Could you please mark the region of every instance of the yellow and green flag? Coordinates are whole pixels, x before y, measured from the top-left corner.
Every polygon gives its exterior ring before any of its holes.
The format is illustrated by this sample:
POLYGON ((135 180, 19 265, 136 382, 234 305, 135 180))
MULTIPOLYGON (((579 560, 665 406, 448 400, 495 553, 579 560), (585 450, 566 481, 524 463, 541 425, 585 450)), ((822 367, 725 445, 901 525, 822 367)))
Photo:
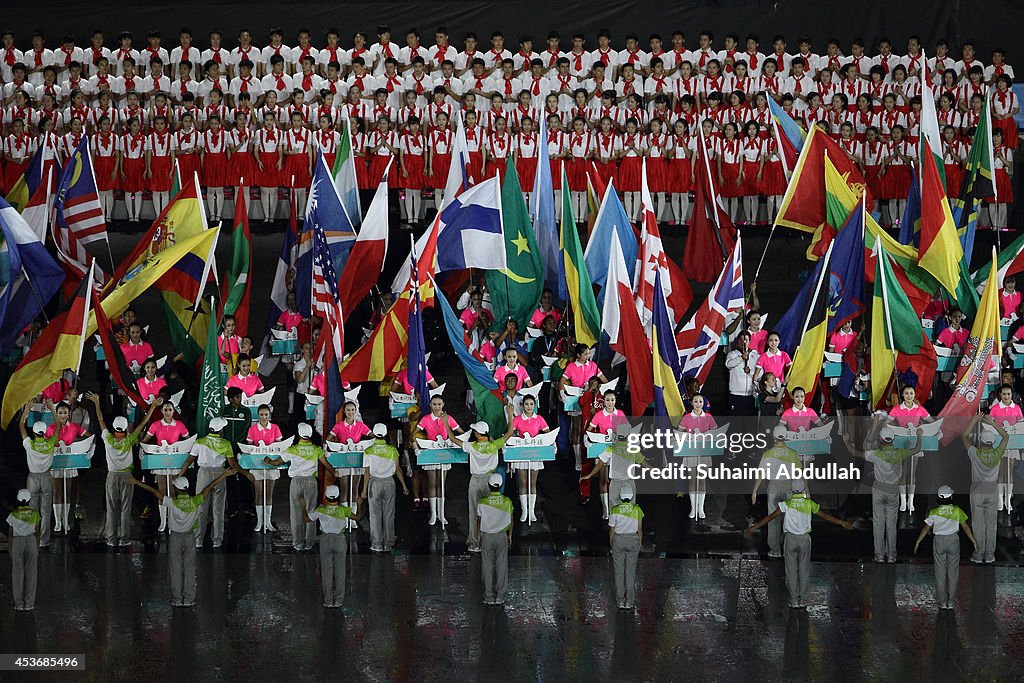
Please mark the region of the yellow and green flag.
POLYGON ((601 318, 591 280, 584 259, 584 253, 580 243, 567 179, 563 167, 562 182, 562 212, 559 238, 564 267, 567 294, 572 312, 577 342, 593 346, 599 342, 601 331, 601 318))

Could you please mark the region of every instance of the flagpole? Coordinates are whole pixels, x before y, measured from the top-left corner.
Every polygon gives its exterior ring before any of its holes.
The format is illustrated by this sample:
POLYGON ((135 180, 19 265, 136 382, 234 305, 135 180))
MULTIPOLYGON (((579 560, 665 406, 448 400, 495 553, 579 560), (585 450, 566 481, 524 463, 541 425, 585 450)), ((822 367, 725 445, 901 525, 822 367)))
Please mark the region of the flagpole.
MULTIPOLYGON (((829 245, 827 252, 821 262, 821 272, 812 297, 809 303, 807 314, 802 328, 801 337, 801 344, 807 331, 811 316, 817 303, 819 294, 825 281, 829 276, 828 268, 832 251, 835 241, 833 240, 829 245)), ((799 355, 799 344, 794 354, 799 355)), ((792 371, 792 364, 790 369, 792 371)))
POLYGON ((26 279, 40 309, 40 312, 48 324, 50 320, 45 311, 45 302, 43 302, 31 278, 25 269, 23 263, 20 270, 26 279))
MULTIPOLYGON (((881 271, 878 275, 882 281, 882 296, 883 312, 888 344, 892 355, 893 367, 893 373, 896 374, 897 350, 896 352, 891 326, 891 318, 889 307, 888 291, 884 274, 884 267, 887 262, 880 262, 877 270, 881 271)), ((877 259, 888 258, 880 239, 876 241, 877 249, 877 259)))

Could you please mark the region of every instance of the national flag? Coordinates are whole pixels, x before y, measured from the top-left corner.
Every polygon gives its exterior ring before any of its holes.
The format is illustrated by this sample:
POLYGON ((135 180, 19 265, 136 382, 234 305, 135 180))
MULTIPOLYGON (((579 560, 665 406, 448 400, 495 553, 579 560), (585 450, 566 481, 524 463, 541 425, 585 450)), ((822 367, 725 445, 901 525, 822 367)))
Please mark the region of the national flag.
POLYGON ((864 239, 866 214, 864 204, 857 205, 835 239, 833 252, 829 264, 829 287, 832 297, 835 301, 833 314, 829 319, 828 333, 830 334, 847 322, 861 315, 866 309, 864 289, 864 239))
POLYGON ((651 327, 654 415, 661 417, 669 417, 672 425, 677 425, 685 411, 678 385, 681 373, 679 352, 673 334, 673 324, 668 313, 661 278, 661 272, 656 272, 655 277, 655 287, 651 327))
POLYGON ((100 202, 89 152, 89 136, 83 136, 81 141, 70 157, 58 183, 54 207, 55 219, 59 226, 70 231, 83 246, 94 242, 107 240, 106 224, 100 202))
POLYGON ((845 177, 835 165, 831 156, 826 156, 823 165, 825 184, 825 220, 814 233, 806 252, 806 257, 810 260, 816 260, 823 255, 839 230, 843 226, 854 209, 862 200, 862 196, 866 191, 866 184, 850 186, 848 174, 845 177))
POLYGON ((359 304, 376 283, 383 269, 387 251, 389 230, 387 173, 385 173, 377 189, 341 274, 338 288, 341 299, 342 310, 346 319, 359 304))
POLYGON ((228 277, 223 284, 223 315, 230 315, 234 317, 236 334, 244 336, 248 333, 249 304, 251 288, 252 264, 252 246, 251 235, 247 212, 246 188, 242 187, 236 194, 234 221, 235 225, 232 236, 232 259, 228 277))
POLYGON ((356 237, 355 231, 335 188, 321 151, 318 149, 309 191, 304 222, 298 238, 294 289, 299 312, 308 315, 312 309, 312 245, 314 232, 318 229, 325 234, 334 272, 342 272, 356 237))
POLYGON ((473 184, 480 182, 482 178, 470 177, 468 172, 469 158, 469 151, 465 133, 463 113, 461 111, 454 115, 456 129, 453 134, 451 144, 451 161, 446 181, 441 206, 437 209, 441 211, 473 184))
POLYGON ((563 257, 563 265, 566 281, 566 289, 573 318, 576 340, 589 346, 596 345, 600 338, 600 312, 594 294, 591 280, 583 257, 571 201, 567 178, 563 168, 562 181, 562 211, 559 244, 563 257))
POLYGON ((609 265, 611 261, 610 248, 612 234, 617 237, 625 261, 630 284, 634 281, 638 248, 637 238, 632 224, 629 220, 615 190, 613 181, 609 181, 596 214, 594 225, 589 237, 584 254, 584 260, 592 282, 601 288, 597 297, 599 303, 603 302, 609 265))
MULTIPOLYGON (((196 434, 203 437, 209 433, 209 424, 212 419, 221 416, 224 404, 224 380, 221 374, 220 359, 218 344, 218 330, 221 321, 213 319, 208 327, 199 379, 196 421, 196 434)), ((211 296, 210 303, 210 311, 216 311, 215 302, 211 296)))
POLYGON ((58 291, 64 278, 64 273, 22 215, 11 205, 0 199, 0 293, 0 353, 6 355, 24 330, 40 313, 58 291))
POLYGON ((906 367, 902 360, 919 356, 930 364, 931 372, 916 373, 918 382, 917 389, 923 401, 929 396, 935 365, 935 354, 921 327, 920 314, 915 310, 896 276, 889 255, 881 241, 875 241, 875 271, 872 307, 871 340, 871 372, 872 406, 882 406, 890 393, 895 372, 898 366, 906 367))
POLYGON ((638 269, 635 275, 636 288, 636 306, 645 327, 650 323, 655 295, 655 276, 660 274, 666 300, 668 313, 674 327, 681 319, 689 307, 693 297, 691 288, 685 276, 675 263, 670 260, 665 253, 651 195, 648 187, 646 160, 643 160, 641 172, 641 230, 638 253, 638 269))
POLYGON ((983 199, 997 196, 994 176, 992 130, 989 108, 989 98, 985 98, 968 154, 962 181, 958 196, 950 201, 952 211, 967 263, 971 259, 978 216, 983 199))
POLYGON ((77 374, 80 369, 93 295, 93 274, 91 268, 68 303, 57 330, 57 335, 53 342, 52 351, 50 355, 49 372, 59 374, 68 369, 77 374))
POLYGON ((735 245, 736 229, 715 187, 705 140, 702 132, 698 137, 698 146, 694 174, 694 209, 687 235, 683 259, 683 269, 687 276, 695 281, 704 283, 713 281, 719 272, 722 264, 735 245))
POLYGON ((653 399, 653 385, 650 343, 634 304, 634 297, 631 282, 617 232, 612 232, 606 283, 607 292, 604 301, 602 323, 610 341, 610 347, 625 358, 630 387, 632 414, 636 416, 642 415, 653 399))
MULTIPOLYGON (((838 144, 816 126, 812 126, 807 136, 774 224, 814 234, 808 253, 823 254, 831 238, 842 223, 828 227, 826 209, 828 190, 826 186, 826 161, 830 161, 855 198, 863 191, 867 193, 866 184, 860 171, 838 144)), ((866 205, 869 212, 873 207, 873 200, 868 192, 866 205)), ((847 204, 850 210, 857 201, 847 204)))
POLYGON ((343 379, 351 383, 379 381, 392 377, 400 371, 405 358, 408 339, 408 324, 410 304, 410 296, 399 296, 385 313, 366 341, 342 363, 340 368, 343 379))
POLYGON ((509 319, 516 320, 519 330, 525 330, 544 288, 544 267, 530 221, 529 215, 513 160, 509 157, 501 190, 502 216, 507 268, 501 271, 489 269, 486 273, 486 280, 494 316, 493 331, 501 332, 509 319))
POLYGON ((290 202, 291 212, 289 226, 284 233, 279 257, 276 263, 273 282, 270 295, 270 304, 265 329, 265 335, 269 335, 269 331, 277 322, 281 314, 287 310, 287 296, 293 289, 294 285, 296 254, 296 246, 298 239, 298 227, 294 209, 294 202, 290 202))
MULTIPOLYGON (((64 297, 70 298, 78 284, 89 271, 94 261, 94 256, 86 248, 79 235, 70 228, 68 224, 57 211, 59 195, 50 192, 54 179, 54 169, 51 164, 44 169, 44 180, 30 199, 25 211, 30 211, 37 226, 43 223, 50 229, 56 249, 57 259, 66 276, 63 288, 64 297)), ((108 282, 106 275, 100 267, 94 270, 94 285, 106 286, 108 282)), ((105 230, 102 239, 106 239, 105 230)))
MULTIPOLYGON (((101 305, 106 316, 111 317, 120 315, 134 299, 156 282, 173 267, 184 262, 197 270, 204 270, 212 258, 218 230, 212 229, 179 241, 141 261, 112 283, 110 290, 103 298, 101 305)), ((48 326, 9 378, 0 409, 0 426, 6 426, 17 411, 43 389, 59 379, 61 374, 51 371, 50 367, 60 366, 63 360, 52 358, 54 343, 61 325, 54 325, 55 319, 48 326)), ((90 321, 87 334, 92 334, 96 328, 96 322, 94 317, 90 321)))
POLYGON ((49 169, 46 174, 45 181, 40 183, 38 187, 21 211, 21 216, 30 227, 40 242, 46 243, 46 235, 49 231, 51 226, 54 195, 53 170, 49 169))
POLYGON ((731 312, 742 310, 744 301, 741 240, 737 234, 736 245, 717 280, 706 299, 676 337, 677 346, 680 350, 681 368, 684 377, 696 377, 699 384, 704 384, 711 369, 726 320, 731 312))
POLYGON ((488 423, 490 434, 496 435, 504 433, 507 429, 507 421, 499 388, 492 373, 482 361, 471 353, 465 344, 464 329, 453 309, 444 296, 440 294, 437 298, 444 322, 445 329, 452 347, 463 366, 469 388, 473 392, 473 396, 478 418, 488 423))
MULTIPOLYGON (((423 327, 423 317, 419 291, 417 284, 419 276, 414 249, 411 256, 411 267, 412 277, 410 283, 411 299, 409 308, 408 329, 408 354, 407 358, 409 383, 414 387, 422 414, 426 415, 429 411, 430 397, 427 373, 426 351, 423 327)), ((439 298, 444 299, 443 295, 439 298)))
POLYGON ((336 150, 335 160, 331 172, 335 188, 346 213, 354 228, 359 228, 361 224, 361 209, 357 182, 355 157, 353 153, 352 134, 348 121, 343 119, 338 122, 337 127, 340 137, 336 150))
MULTIPOLYGON (((34 153, 25 171, 8 191, 5 201, 21 213, 28 204, 30 199, 34 195, 44 179, 44 156, 46 156, 46 148, 41 146, 34 153)), ((53 171, 53 164, 48 164, 47 170, 53 171)))
MULTIPOLYGON (((504 237, 502 227, 500 179, 496 175, 474 185, 449 201, 445 200, 444 207, 436 216, 431 226, 415 243, 421 275, 420 280, 424 282, 434 275, 448 271, 476 268, 484 270, 506 268, 504 237), (433 257, 427 242, 436 230, 437 243, 433 257)), ((403 292, 410 274, 408 261, 399 272, 392 284, 392 293, 403 292)))
MULTIPOLYGON (((1005 278, 1024 271, 1024 235, 1021 235, 1011 243, 1003 248, 997 255, 997 283, 1001 289, 1005 282, 1005 278)), ((984 292, 993 264, 990 260, 982 266, 973 276, 973 280, 979 294, 984 292)))
MULTIPOLYGON (((957 377, 952 396, 939 414, 944 419, 943 446, 961 434, 978 411, 980 402, 984 395, 989 370, 1001 356, 999 289, 996 269, 990 268, 988 282, 980 303, 978 314, 973 323, 958 368, 957 377)), ((992 261, 997 261, 996 251, 993 246, 992 261)))
POLYGON ((592 160, 587 168, 587 229, 588 241, 594 230, 596 224, 598 213, 603 202, 602 198, 606 196, 608 185, 613 184, 613 179, 609 179, 609 184, 603 182, 598 173, 595 163, 592 160))
MULTIPOLYGON (((185 257, 173 265, 156 285, 161 294, 161 307, 166 318, 173 348, 183 353, 186 364, 195 364, 202 355, 201 340, 205 339, 210 314, 201 307, 201 298, 214 262, 204 254, 185 257)), ((187 238, 201 234, 207 229, 207 219, 197 176, 192 177, 155 220, 149 231, 140 239, 133 250, 118 267, 107 290, 163 251, 187 238)))
POLYGON ((338 289, 338 278, 334 269, 326 232, 320 222, 315 222, 312 229, 312 315, 320 317, 323 321, 323 327, 313 355, 324 370, 326 383, 325 402, 323 414, 325 422, 321 430, 325 435, 333 426, 333 417, 342 409, 344 397, 338 361, 344 354, 344 317, 341 307, 338 289))
MULTIPOLYGON (((105 363, 113 384, 133 402, 138 406, 147 406, 148 402, 138 391, 135 376, 128 364, 119 345, 114 337, 112 325, 104 311, 103 306, 93 306, 95 321, 96 332, 105 357, 105 363)), ((217 366, 217 373, 219 377, 219 357, 215 355, 218 359, 217 366)), ((219 400, 223 401, 222 393, 219 400)))
POLYGON ((939 290, 940 286, 933 276, 918 265, 918 252, 914 247, 901 244, 887 234, 868 213, 865 217, 865 231, 864 235, 865 245, 865 281, 873 283, 875 279, 876 269, 875 245, 880 241, 889 258, 896 278, 919 317, 933 298, 934 293, 939 290))
POLYGON ((920 241, 921 219, 921 184, 917 168, 911 168, 911 180, 905 208, 900 221, 898 241, 903 244, 919 247, 920 241))
POLYGON ((561 301, 567 301, 567 295, 561 254, 559 252, 559 226, 556 219, 553 183, 549 158, 547 125, 543 116, 538 116, 537 155, 537 162, 534 185, 530 197, 530 210, 540 252, 545 265, 547 285, 556 293, 561 301))
POLYGON ((921 143, 919 154, 921 173, 921 227, 919 253, 919 264, 936 278, 948 293, 955 296, 960 278, 960 264, 963 259, 963 251, 934 157, 927 145, 921 143))
POLYGON ((797 160, 804 145, 807 135, 797 122, 781 107, 770 94, 766 93, 771 119, 773 137, 781 153, 780 155, 787 178, 796 168, 797 160))
POLYGON ((829 321, 833 313, 835 304, 830 281, 830 261, 835 245, 834 241, 829 247, 819 267, 820 275, 816 281, 809 305, 806 318, 802 326, 801 336, 786 381, 787 391, 791 394, 796 388, 804 388, 808 401, 816 391, 828 337, 829 321))
POLYGON ((780 341, 779 348, 792 356, 801 342, 804 327, 814 292, 825 268, 823 261, 819 260, 810 274, 804 282, 787 310, 773 327, 772 331, 779 335, 780 341))

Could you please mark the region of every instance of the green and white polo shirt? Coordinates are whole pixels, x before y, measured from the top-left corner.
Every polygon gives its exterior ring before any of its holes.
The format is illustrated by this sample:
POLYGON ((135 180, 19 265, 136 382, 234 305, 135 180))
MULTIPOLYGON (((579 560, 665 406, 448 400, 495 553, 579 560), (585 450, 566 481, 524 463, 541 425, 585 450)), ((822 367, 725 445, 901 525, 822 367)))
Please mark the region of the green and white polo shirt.
POLYGON ((52 465, 53 453, 58 442, 58 432, 55 431, 53 436, 47 439, 42 437, 31 438, 27 437, 23 440, 23 444, 26 454, 28 467, 30 473, 42 473, 49 472, 52 465))
POLYGON ((469 456, 469 469, 471 475, 485 476, 494 472, 498 465, 500 451, 507 439, 502 438, 480 442, 473 441, 467 438, 463 444, 463 449, 469 456))
POLYGON ((133 449, 138 443, 138 438, 133 434, 126 434, 123 439, 115 439, 113 434, 108 430, 104 429, 101 434, 104 444, 105 455, 108 471, 113 472, 122 472, 131 471, 133 466, 133 449))
POLYGON ((198 517, 204 498, 200 495, 191 496, 187 494, 180 494, 175 496, 165 495, 163 503, 168 510, 168 528, 171 532, 186 533, 198 529, 198 517))
POLYGON ((501 533, 507 531, 511 525, 513 517, 513 505, 511 499, 498 492, 492 492, 480 501, 477 509, 480 517, 480 532, 485 533, 501 533))
POLYGON ((788 481, 792 478, 783 475, 783 467, 793 468, 794 467, 804 467, 797 452, 791 448, 784 446, 775 446, 766 450, 763 454, 758 467, 765 470, 768 476, 765 478, 770 481, 788 481))
POLYGON ((998 483, 999 471, 999 466, 1006 450, 1005 441, 995 448, 989 447, 978 448, 969 446, 967 453, 971 462, 972 482, 976 483, 993 484, 998 483))
POLYGON ((795 493, 787 500, 779 502, 779 509, 783 512, 784 518, 783 528, 786 533, 801 535, 808 534, 811 530, 812 517, 820 510, 820 505, 808 498, 802 493, 795 493))
POLYGON ((193 446, 192 453, 196 456, 198 467, 224 467, 228 459, 234 459, 234 452, 230 441, 216 434, 210 434, 197 439, 193 446))
POLYGON ((644 516, 642 509, 637 505, 631 502, 622 502, 611 509, 609 516, 609 526, 615 529, 616 535, 634 535, 638 534, 640 522, 644 516))
POLYGON ((951 504, 944 504, 933 508, 929 513, 928 517, 924 520, 926 524, 932 528, 932 533, 938 536, 944 536, 957 534, 960 528, 960 524, 968 519, 967 515, 962 509, 955 505, 951 504))
POLYGON ((875 481, 881 484, 892 485, 897 485, 902 482, 903 474, 903 462, 913 455, 909 449, 897 448, 890 444, 886 444, 877 449, 865 451, 865 459, 873 464, 875 481))
POLYGON ((346 521, 353 516, 352 508, 339 504, 337 505, 322 505, 317 507, 313 512, 309 514, 310 519, 315 522, 319 521, 322 533, 335 535, 347 531, 347 526, 346 521))
POLYGON ((28 506, 20 506, 12 511, 8 516, 6 520, 12 531, 13 535, 21 537, 34 535, 37 527, 41 520, 40 513, 28 506))
POLYGON ((384 440, 379 439, 363 452, 363 462, 365 467, 369 469, 370 476, 374 478, 389 479, 394 476, 399 460, 399 451, 384 440))
POLYGON ((281 455, 281 459, 289 464, 288 472, 289 478, 306 477, 315 477, 317 473, 317 463, 324 452, 321 448, 309 443, 300 442, 291 446, 281 455))
POLYGON ((631 465, 643 463, 645 459, 642 453, 630 453, 626 444, 619 441, 609 445, 605 451, 597 457, 607 466, 610 479, 621 480, 631 480, 629 469, 631 465))

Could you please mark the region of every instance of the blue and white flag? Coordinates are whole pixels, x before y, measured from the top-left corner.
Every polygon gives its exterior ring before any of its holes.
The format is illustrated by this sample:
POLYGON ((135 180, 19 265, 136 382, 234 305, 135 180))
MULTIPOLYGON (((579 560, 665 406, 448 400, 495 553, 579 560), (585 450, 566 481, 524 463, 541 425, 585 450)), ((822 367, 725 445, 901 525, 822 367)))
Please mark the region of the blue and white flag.
POLYGON ((472 268, 501 270, 507 268, 503 233, 499 176, 493 176, 465 191, 447 204, 438 217, 439 224, 436 272, 472 268))
POLYGON ((632 225, 614 188, 613 182, 609 181, 595 221, 593 231, 588 241, 584 256, 586 267, 593 283, 599 285, 601 289, 597 296, 598 303, 603 303, 610 260, 610 252, 613 234, 617 236, 630 282, 635 282, 634 278, 638 249, 638 242, 632 225))
POLYGON ((356 233, 336 190, 332 176, 320 151, 318 149, 308 198, 304 223, 299 234, 295 267, 295 290, 299 312, 309 315, 312 311, 312 266, 313 230, 319 227, 324 233, 335 273, 342 272, 356 237, 356 233))
POLYGON ((64 272, 17 210, 0 198, 0 280, 0 353, 7 354, 15 341, 25 328, 41 311, 59 289, 64 279, 64 272))

